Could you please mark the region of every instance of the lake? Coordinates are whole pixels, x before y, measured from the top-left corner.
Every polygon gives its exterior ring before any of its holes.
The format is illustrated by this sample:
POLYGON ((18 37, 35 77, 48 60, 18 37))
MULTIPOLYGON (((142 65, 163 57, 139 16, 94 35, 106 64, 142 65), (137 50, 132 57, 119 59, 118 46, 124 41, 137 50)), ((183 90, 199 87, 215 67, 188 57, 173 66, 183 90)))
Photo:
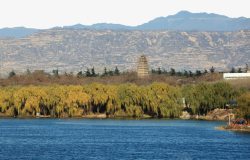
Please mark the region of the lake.
POLYGON ((141 159, 146 159, 150 160, 155 159, 207 159, 211 160, 216 159, 250 159, 250 134, 236 132, 215 130, 214 127, 225 124, 225 122, 209 121, 177 120, 119 120, 107 119, 103 120, 85 119, 0 119, 0 160, 8 160, 21 159, 26 160, 33 159, 42 160, 47 159, 51 160, 84 159, 91 159, 95 160, 106 159, 141 159))

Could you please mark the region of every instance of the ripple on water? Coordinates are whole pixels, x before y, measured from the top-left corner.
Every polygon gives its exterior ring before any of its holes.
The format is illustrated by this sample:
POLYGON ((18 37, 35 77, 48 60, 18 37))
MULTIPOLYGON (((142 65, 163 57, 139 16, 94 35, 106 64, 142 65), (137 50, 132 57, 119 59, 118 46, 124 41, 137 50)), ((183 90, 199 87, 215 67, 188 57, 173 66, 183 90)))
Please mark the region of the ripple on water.
POLYGON ((211 160, 216 159, 248 159, 250 156, 250 135, 224 131, 215 130, 214 127, 225 124, 225 122, 169 120, 114 120, 110 119, 104 120, 76 119, 0 119, 0 160, 19 159, 52 159, 54 160, 69 159, 151 159, 207 159, 211 160))

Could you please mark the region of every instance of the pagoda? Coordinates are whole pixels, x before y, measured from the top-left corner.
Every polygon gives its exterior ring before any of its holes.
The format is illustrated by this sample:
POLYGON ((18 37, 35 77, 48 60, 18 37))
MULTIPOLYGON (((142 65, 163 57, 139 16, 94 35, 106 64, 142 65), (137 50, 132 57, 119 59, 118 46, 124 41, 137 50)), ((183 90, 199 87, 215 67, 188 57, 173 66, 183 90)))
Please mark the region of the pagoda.
POLYGON ((147 59, 145 55, 141 55, 138 61, 137 72, 138 77, 140 78, 144 78, 149 76, 149 70, 148 63, 147 59))

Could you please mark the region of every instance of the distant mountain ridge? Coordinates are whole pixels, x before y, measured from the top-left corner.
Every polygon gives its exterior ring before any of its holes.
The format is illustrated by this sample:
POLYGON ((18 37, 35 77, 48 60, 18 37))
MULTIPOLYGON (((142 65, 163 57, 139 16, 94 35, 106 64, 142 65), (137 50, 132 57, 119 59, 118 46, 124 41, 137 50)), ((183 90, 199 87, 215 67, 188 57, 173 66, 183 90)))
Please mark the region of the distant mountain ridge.
POLYGON ((186 11, 182 11, 178 13, 170 16, 157 18, 144 24, 137 26, 137 29, 148 30, 163 30, 184 31, 229 31, 246 30, 250 29, 250 19, 248 18, 243 17, 237 18, 229 18, 229 17, 211 13, 212 14, 204 13, 193 13, 186 11))
MULTIPOLYGON (((146 23, 136 26, 128 26, 120 24, 104 23, 99 23, 91 25, 86 25, 78 24, 70 26, 65 26, 62 28, 73 29, 83 29, 104 30, 159 30, 182 31, 220 31, 225 32, 229 31, 248 30, 250 29, 250 18, 241 17, 237 18, 232 18, 225 16, 217 14, 211 13, 212 14, 204 13, 193 13, 186 11, 181 11, 174 15, 170 15, 166 17, 159 17, 152 20, 146 23)), ((13 37, 18 38, 25 37, 41 30, 38 29, 21 27, 16 27, 14 28, 6 28, 0 29, 0 38, 13 37)))
POLYGON ((39 29, 30 28, 20 27, 16 27, 12 28, 4 28, 0 29, 0 39, 1 37, 4 38, 14 38, 12 37, 17 38, 25 37, 29 35, 30 35, 39 31, 39 29))

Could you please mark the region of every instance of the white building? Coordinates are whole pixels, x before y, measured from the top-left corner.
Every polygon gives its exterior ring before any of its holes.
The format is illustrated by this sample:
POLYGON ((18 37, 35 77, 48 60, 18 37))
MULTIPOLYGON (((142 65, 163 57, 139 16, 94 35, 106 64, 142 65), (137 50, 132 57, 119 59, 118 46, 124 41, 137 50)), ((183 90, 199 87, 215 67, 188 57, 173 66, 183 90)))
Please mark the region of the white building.
POLYGON ((250 72, 246 72, 248 73, 223 73, 223 78, 227 80, 230 79, 244 79, 248 78, 250 81, 250 72))

